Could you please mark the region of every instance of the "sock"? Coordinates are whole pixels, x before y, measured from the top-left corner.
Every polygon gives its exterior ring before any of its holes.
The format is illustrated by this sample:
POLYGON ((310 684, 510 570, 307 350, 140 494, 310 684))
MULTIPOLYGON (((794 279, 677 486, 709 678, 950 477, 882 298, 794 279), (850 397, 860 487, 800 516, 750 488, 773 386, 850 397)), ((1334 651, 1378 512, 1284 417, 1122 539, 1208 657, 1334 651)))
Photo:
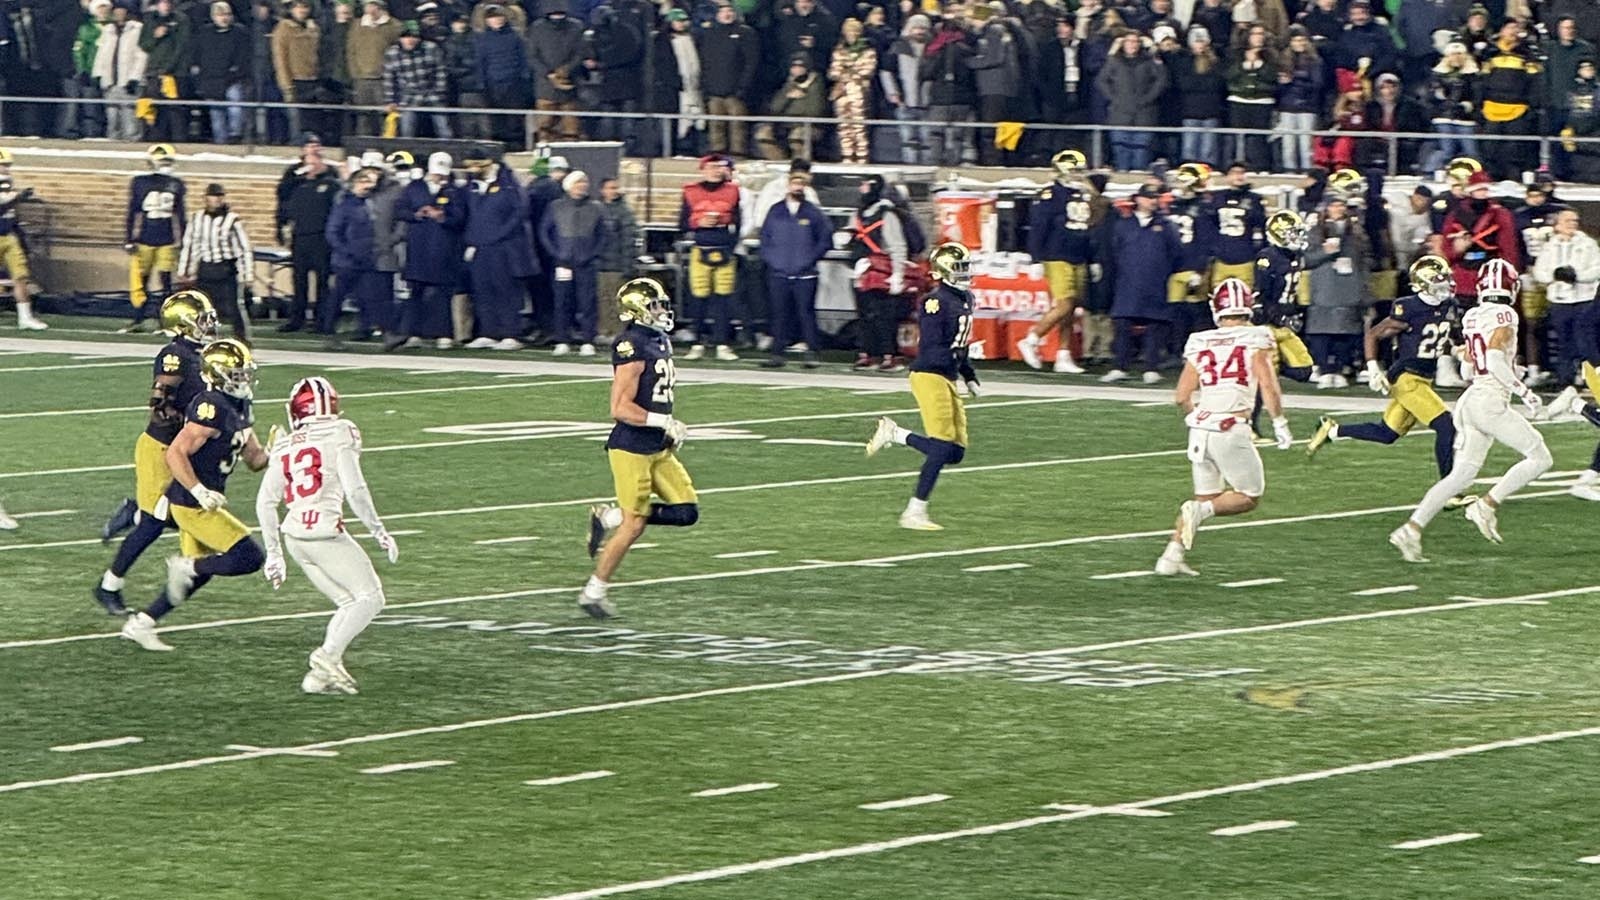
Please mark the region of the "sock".
POLYGON ((321 647, 323 653, 336 661, 340 661, 349 644, 360 634, 383 608, 385 601, 381 592, 362 596, 345 605, 340 606, 330 621, 325 632, 325 639, 321 647))
POLYGON ((582 594, 591 597, 605 597, 608 589, 608 583, 600 578, 596 575, 591 575, 586 584, 582 594))
POLYGON ((894 444, 901 445, 907 445, 912 434, 910 430, 900 426, 896 425, 891 439, 894 444))
POLYGON ((1341 426, 1336 423, 1330 428, 1328 435, 1330 440, 1338 440, 1341 436, 1341 426))
POLYGON ((1454 445, 1457 433, 1450 415, 1446 413, 1437 417, 1433 422, 1429 423, 1435 434, 1434 448, 1437 468, 1442 478, 1448 474, 1454 465, 1454 445))
POLYGON ((925 502, 930 496, 944 464, 944 458, 942 453, 933 453, 927 456, 919 472, 918 482, 914 494, 915 498, 925 502))
POLYGON ((908 502, 905 513, 925 516, 927 512, 927 501, 913 496, 908 502))
POLYGON ((1383 444, 1393 444, 1400 436, 1386 425, 1381 422, 1365 423, 1342 424, 1337 427, 1336 434, 1342 438, 1359 440, 1383 444))
POLYGON ((158 597, 144 612, 152 619, 158 621, 173 610, 175 606, 168 598, 164 590, 158 597))
POLYGON ((119 579, 124 577, 138 559, 163 533, 167 527, 167 523, 152 516, 141 514, 135 527, 123 540, 108 572, 119 579))
POLYGON ((24 321, 33 318, 32 306, 32 302, 18 302, 16 305, 18 319, 24 321))
POLYGON ((607 507, 600 515, 601 524, 605 529, 610 530, 617 528, 622 524, 624 517, 623 511, 618 507, 607 507))
POLYGON ((1593 425, 1600 427, 1600 408, 1593 403, 1585 403, 1580 413, 1582 417, 1593 425))
POLYGON ((235 576, 249 574, 260 570, 264 564, 264 554, 260 547, 252 539, 246 538, 239 541, 225 553, 203 557, 195 562, 195 575, 208 578, 214 576, 235 576))
POLYGON ((1171 539, 1167 544, 1161 558, 1169 561, 1180 562, 1184 560, 1185 556, 1185 552, 1180 542, 1175 539, 1171 539))
POLYGON ((107 591, 118 592, 122 590, 125 584, 124 578, 118 576, 108 569, 103 575, 101 583, 101 588, 107 591))
POLYGON ((1205 521, 1215 517, 1216 513, 1213 501, 1208 500, 1199 502, 1200 521, 1205 521))

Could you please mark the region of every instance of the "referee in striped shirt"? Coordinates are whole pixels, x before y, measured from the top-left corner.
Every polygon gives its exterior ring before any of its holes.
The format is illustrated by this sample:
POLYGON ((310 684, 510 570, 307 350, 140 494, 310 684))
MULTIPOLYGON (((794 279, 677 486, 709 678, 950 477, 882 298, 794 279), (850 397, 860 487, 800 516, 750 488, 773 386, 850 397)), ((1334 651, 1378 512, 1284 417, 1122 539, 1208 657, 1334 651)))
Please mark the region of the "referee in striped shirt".
POLYGON ((253 272, 253 252, 242 221, 227 205, 225 190, 221 184, 211 183, 204 194, 205 212, 190 221, 190 227, 185 230, 178 265, 179 281, 203 291, 221 315, 229 322, 235 337, 246 341, 250 339, 250 321, 245 307, 253 272))

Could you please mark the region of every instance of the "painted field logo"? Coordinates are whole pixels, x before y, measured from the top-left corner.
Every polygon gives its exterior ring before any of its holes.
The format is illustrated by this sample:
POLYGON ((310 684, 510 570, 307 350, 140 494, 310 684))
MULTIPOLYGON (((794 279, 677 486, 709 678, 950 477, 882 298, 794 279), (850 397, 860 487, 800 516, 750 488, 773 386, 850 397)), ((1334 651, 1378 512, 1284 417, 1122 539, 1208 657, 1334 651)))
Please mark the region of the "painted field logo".
POLYGON ((700 662, 713 664, 774 667, 817 673, 843 673, 923 666, 927 669, 908 668, 908 674, 950 675, 963 674, 994 675, 1014 682, 1097 688, 1129 688, 1258 674, 1263 670, 1249 668, 1200 669, 1161 663, 1046 655, 1049 651, 936 650, 914 645, 893 645, 861 649, 839 649, 812 640, 730 636, 692 632, 643 632, 625 628, 563 625, 532 621, 504 623, 492 620, 468 620, 418 615, 380 615, 373 624, 408 626, 441 630, 456 629, 478 633, 503 633, 542 638, 529 647, 536 652, 700 662))

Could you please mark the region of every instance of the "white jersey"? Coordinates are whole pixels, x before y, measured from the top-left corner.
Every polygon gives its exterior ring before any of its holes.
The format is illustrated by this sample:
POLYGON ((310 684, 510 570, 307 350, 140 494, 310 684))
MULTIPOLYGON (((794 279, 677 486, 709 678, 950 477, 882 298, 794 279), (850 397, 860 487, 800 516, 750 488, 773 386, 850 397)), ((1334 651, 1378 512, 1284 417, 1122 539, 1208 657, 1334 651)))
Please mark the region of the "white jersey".
POLYGON ((1259 389, 1252 364, 1255 351, 1272 349, 1276 344, 1268 327, 1251 325, 1223 327, 1193 334, 1187 339, 1183 359, 1198 372, 1200 387, 1194 397, 1194 408, 1186 420, 1191 427, 1209 430, 1226 430, 1232 427, 1238 414, 1248 417, 1259 389))
POLYGON ((280 527, 284 536, 301 540, 326 540, 344 532, 343 516, 346 500, 369 528, 377 521, 360 467, 361 433, 354 423, 338 418, 309 421, 275 441, 268 449, 269 463, 258 494, 258 514, 268 509, 274 518, 278 503, 288 508, 280 527))
POLYGON ((1469 372, 1473 379, 1472 387, 1496 391, 1503 398, 1508 397, 1514 386, 1503 384, 1489 372, 1488 355, 1492 335, 1501 328, 1509 328, 1511 332, 1510 348, 1506 359, 1514 371, 1519 319, 1516 312, 1510 305, 1492 302, 1481 302, 1463 314, 1462 331, 1466 347, 1469 372))

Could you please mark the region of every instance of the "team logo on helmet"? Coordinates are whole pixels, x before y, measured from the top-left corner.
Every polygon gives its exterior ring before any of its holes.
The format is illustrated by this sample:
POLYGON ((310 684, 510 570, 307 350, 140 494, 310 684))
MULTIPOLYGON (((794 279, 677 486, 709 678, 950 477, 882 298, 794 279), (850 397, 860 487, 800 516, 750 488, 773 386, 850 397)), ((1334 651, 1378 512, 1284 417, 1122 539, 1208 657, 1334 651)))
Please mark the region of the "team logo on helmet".
POLYGON ((1279 248, 1295 251, 1304 250, 1307 244, 1307 229, 1303 219, 1298 213, 1290 210, 1279 210, 1271 215, 1266 222, 1265 231, 1268 242, 1279 248))
POLYGON ((166 171, 174 167, 177 159, 177 153, 173 145, 165 143, 158 143, 149 147, 146 153, 147 159, 152 168, 159 171, 166 171))
POLYGON ((160 326, 163 331, 175 337, 182 337, 197 343, 209 342, 215 338, 217 325, 217 315, 208 297, 203 292, 191 289, 178 292, 170 296, 162 303, 159 314, 160 326))
POLYGON ((1328 189, 1338 196, 1347 197, 1364 193, 1366 188, 1365 178, 1357 170, 1350 168, 1343 168, 1335 171, 1329 176, 1327 184, 1328 189))
POLYGON ((618 290, 617 299, 622 311, 620 316, 622 320, 649 327, 664 333, 672 331, 675 325, 675 319, 669 296, 663 286, 653 278, 639 277, 625 282, 618 290))
POLYGON ((1480 302, 1495 302, 1509 304, 1515 303, 1519 290, 1519 277, 1514 267, 1504 260, 1499 258, 1487 261, 1479 268, 1477 278, 1477 296, 1480 302))
POLYGON ((1066 149, 1058 152, 1051 158, 1051 165, 1057 175, 1064 178, 1087 168, 1087 159, 1081 151, 1074 149, 1066 149))
POLYGON ((1447 180, 1453 185, 1464 186, 1472 175, 1484 170, 1480 162, 1470 157, 1457 157, 1450 160, 1444 169, 1447 180))
POLYGON ((201 350, 201 376, 210 388, 239 399, 249 399, 253 396, 256 368, 251 351, 243 342, 231 338, 212 341, 201 350))
POLYGON ((1180 187, 1197 192, 1206 188, 1213 173, 1211 167, 1204 163, 1191 162, 1180 165, 1175 171, 1173 177, 1174 182, 1180 187))
POLYGON ((1408 273, 1411 288, 1426 304, 1436 306, 1451 299, 1454 294, 1454 279, 1449 262, 1436 255, 1425 255, 1413 262, 1408 273))
POLYGON ((1218 284, 1212 293, 1210 303, 1214 322, 1220 323, 1222 319, 1232 317, 1249 317, 1253 314, 1254 300, 1253 290, 1239 278, 1229 278, 1218 284))
POLYGON ((947 242, 939 245, 929 254, 929 271, 932 278, 946 284, 961 290, 967 289, 972 281, 970 252, 965 245, 955 242, 947 242))
POLYGON ((292 388, 285 408, 291 428, 297 428, 311 420, 335 418, 340 414, 339 395, 328 380, 320 375, 300 379, 292 388))

